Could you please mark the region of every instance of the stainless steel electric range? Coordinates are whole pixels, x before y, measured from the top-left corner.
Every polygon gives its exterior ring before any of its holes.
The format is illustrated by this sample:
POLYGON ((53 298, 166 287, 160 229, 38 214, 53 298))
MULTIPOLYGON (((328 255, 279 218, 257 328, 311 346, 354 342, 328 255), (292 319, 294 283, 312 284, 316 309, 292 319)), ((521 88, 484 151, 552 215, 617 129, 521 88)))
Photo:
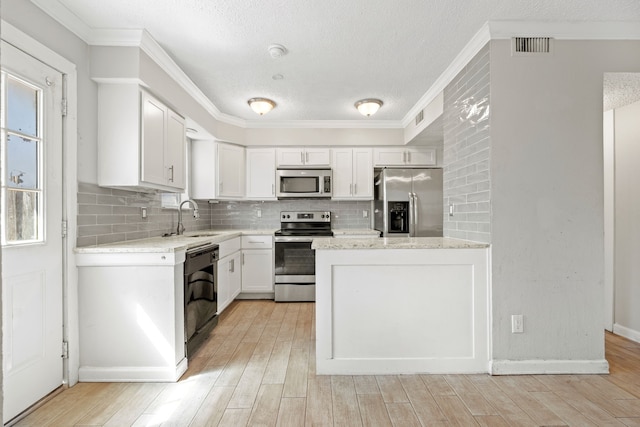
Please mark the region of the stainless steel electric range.
POLYGON ((331 211, 306 211, 304 212, 281 212, 281 229, 275 233, 275 302, 315 301, 315 251, 310 248, 314 237, 329 237, 333 235, 331 228, 331 211))

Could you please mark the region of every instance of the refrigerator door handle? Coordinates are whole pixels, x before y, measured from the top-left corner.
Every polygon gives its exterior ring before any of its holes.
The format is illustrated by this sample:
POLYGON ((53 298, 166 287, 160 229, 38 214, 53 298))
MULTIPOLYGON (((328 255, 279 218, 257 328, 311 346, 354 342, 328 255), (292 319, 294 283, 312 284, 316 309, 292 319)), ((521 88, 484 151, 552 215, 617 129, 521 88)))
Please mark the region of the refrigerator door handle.
POLYGON ((414 237, 415 230, 414 229, 414 223, 415 225, 414 217, 413 213, 415 208, 414 205, 415 205, 414 200, 414 193, 410 192, 408 193, 409 205, 409 210, 408 215, 409 237, 414 237))
POLYGON ((414 213, 413 218, 414 230, 413 229, 414 238, 417 234, 417 229, 419 222, 419 210, 418 197, 416 193, 413 193, 413 203, 414 213))

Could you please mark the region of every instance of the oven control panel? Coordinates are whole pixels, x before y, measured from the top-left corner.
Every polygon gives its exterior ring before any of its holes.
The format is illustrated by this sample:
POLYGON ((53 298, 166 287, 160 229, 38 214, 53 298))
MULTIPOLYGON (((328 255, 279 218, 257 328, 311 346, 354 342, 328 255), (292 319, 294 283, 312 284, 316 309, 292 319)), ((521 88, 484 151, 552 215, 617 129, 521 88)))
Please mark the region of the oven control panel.
POLYGON ((331 222, 331 211, 307 211, 305 212, 281 212, 281 222, 331 222))

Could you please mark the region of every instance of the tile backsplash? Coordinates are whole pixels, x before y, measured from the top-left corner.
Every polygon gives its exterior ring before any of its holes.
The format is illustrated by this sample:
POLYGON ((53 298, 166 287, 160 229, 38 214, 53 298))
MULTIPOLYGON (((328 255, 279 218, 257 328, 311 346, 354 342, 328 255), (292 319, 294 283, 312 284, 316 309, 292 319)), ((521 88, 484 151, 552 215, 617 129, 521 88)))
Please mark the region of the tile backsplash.
POLYGON ((487 243, 491 243, 491 214, 490 155, 491 145, 489 124, 490 120, 489 108, 490 84, 490 53, 488 43, 464 68, 444 90, 444 151, 443 168, 444 222, 443 227, 445 236, 487 243), (448 212, 451 204, 455 215, 450 216, 448 212))
MULTIPOLYGON (((178 217, 176 209, 166 209, 161 207, 161 193, 145 193, 99 187, 95 184, 79 183, 78 190, 78 233, 76 246, 83 247, 159 236, 176 231, 178 217), (142 207, 147 208, 147 218, 142 218, 142 207)), ((309 210, 327 210, 333 212, 332 227, 338 229, 371 228, 371 201, 294 200, 288 201, 223 201, 211 203, 205 200, 197 200, 201 219, 195 220, 192 215, 192 210, 183 210, 183 222, 187 231, 211 229, 279 229, 281 211, 309 210), (363 218, 363 211, 367 211, 367 218, 363 218)))

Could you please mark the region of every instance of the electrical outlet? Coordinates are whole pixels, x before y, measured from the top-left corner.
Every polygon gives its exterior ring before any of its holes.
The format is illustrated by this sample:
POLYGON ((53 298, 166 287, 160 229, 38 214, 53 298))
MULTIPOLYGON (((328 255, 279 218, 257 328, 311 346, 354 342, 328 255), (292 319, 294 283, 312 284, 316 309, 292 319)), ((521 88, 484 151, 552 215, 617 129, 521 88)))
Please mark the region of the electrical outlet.
POLYGON ((141 218, 143 219, 147 219, 147 208, 145 207, 141 207, 141 218))
POLYGON ((262 217, 262 213, 261 209, 257 209, 256 213, 258 218, 261 218, 262 217))
POLYGON ((368 210, 363 210, 362 213, 362 217, 364 218, 368 218, 368 210))
POLYGON ((454 216, 454 206, 453 204, 449 204, 449 216, 454 216))
POLYGON ((512 333, 523 333, 523 315, 512 315, 511 317, 512 329, 512 333))

